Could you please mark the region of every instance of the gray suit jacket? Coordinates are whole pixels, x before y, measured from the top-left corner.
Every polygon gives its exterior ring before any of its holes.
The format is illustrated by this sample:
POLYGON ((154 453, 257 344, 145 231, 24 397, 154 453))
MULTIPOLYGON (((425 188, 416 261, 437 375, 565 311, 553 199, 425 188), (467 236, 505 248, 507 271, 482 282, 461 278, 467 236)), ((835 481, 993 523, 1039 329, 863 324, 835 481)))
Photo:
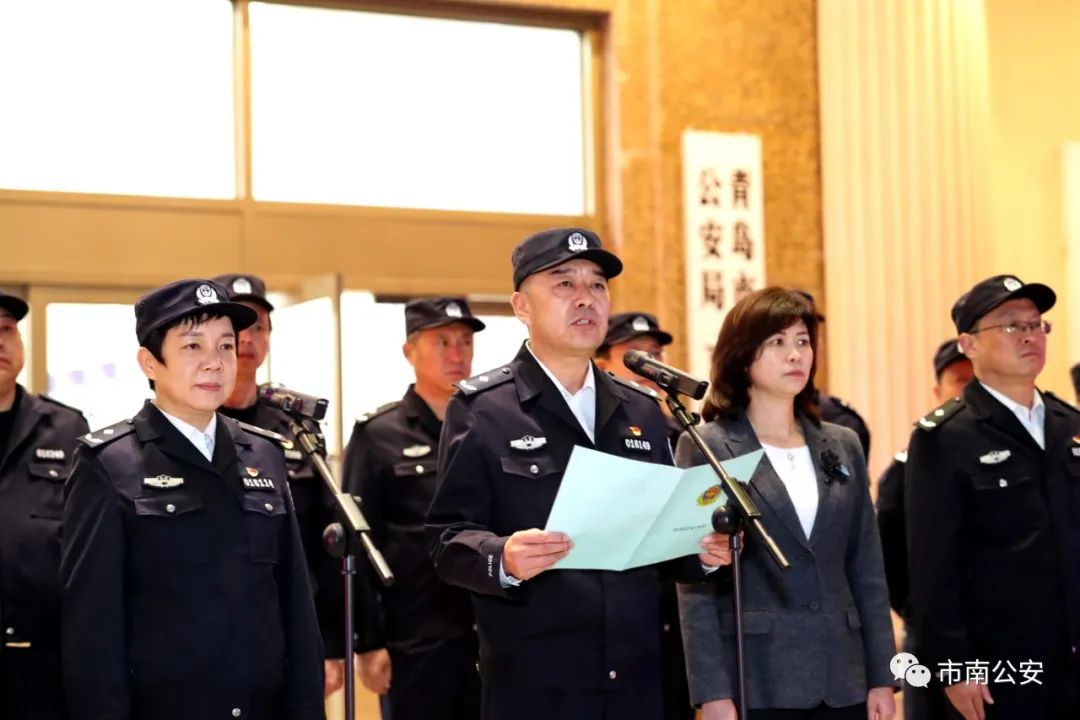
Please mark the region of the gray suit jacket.
MULTIPOLYGON (((811 708, 823 702, 837 708, 864 702, 869 688, 895 685, 888 665, 895 651, 880 541, 872 506, 864 455, 853 431, 825 422, 819 427, 804 418, 800 420, 817 472, 819 503, 810 538, 807 539, 787 491, 766 456, 753 473, 749 493, 759 507, 766 525, 792 565, 782 572, 756 539, 748 536, 743 554, 745 655, 750 708, 811 708), (822 454, 832 450, 849 473, 830 478, 823 467, 822 454)), ((734 698, 737 688, 730 572, 709 582, 679 586, 679 600, 692 702, 696 705, 722 698, 734 698)), ((703 426, 700 434, 721 461, 761 447, 744 413, 736 419, 715 421, 703 426)), ((676 460, 680 468, 703 464, 705 460, 685 433, 678 442, 676 460)))

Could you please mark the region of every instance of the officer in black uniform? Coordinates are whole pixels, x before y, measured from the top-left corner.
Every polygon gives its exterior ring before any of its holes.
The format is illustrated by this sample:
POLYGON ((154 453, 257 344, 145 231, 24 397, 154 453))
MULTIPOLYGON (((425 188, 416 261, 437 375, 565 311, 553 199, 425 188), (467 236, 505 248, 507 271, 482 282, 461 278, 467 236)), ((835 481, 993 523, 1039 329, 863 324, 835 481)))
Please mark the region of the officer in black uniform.
MULTIPOLYGON (((652 381, 636 374, 624 365, 625 353, 635 350, 644 351, 663 362, 665 347, 673 342, 673 335, 660 328, 655 315, 642 312, 625 312, 611 315, 605 340, 596 353, 595 362, 599 368, 623 379, 641 384, 657 392, 662 392, 652 381)), ((690 701, 675 582, 670 580, 663 584, 661 591, 660 612, 662 635, 661 645, 663 668, 664 717, 668 720, 692 720, 696 713, 690 701)), ((673 449, 684 429, 671 415, 665 403, 660 403, 666 419, 670 444, 673 449)))
MULTIPOLYGON (((627 380, 638 383, 659 393, 660 389, 651 380, 638 375, 625 366, 624 357, 626 353, 635 350, 643 351, 662 361, 664 360, 664 348, 673 342, 673 335, 661 329, 655 316, 645 312, 624 312, 610 315, 608 329, 603 343, 597 350, 595 358, 596 365, 602 370, 627 380)), ((666 404, 661 403, 661 408, 666 414, 670 447, 674 448, 683 430, 677 421, 670 416, 666 404)))
MULTIPOLYGON (((847 402, 835 396, 823 392, 819 394, 818 401, 822 420, 846 427, 854 431, 858 437, 866 459, 869 460, 870 450, 870 431, 861 415, 847 402)), ((817 308, 813 295, 803 290, 795 290, 795 292, 808 300, 813 307, 817 308)), ((824 354, 824 332, 819 334, 819 363, 824 354)), ((819 323, 825 323, 825 316, 818 311, 817 315, 819 323)))
MULTIPOLYGON (((590 361, 605 336, 609 310, 608 279, 620 273, 622 264, 591 231, 571 228, 544 231, 526 239, 513 250, 514 312, 528 327, 529 339, 511 363, 463 381, 448 407, 439 447, 439 485, 426 522, 438 577, 472 591, 480 640, 480 669, 483 686, 483 717, 490 719, 574 718, 578 720, 660 717, 662 713, 658 567, 648 566, 623 572, 562 570, 546 572, 569 551, 571 540, 564 533, 542 531, 574 445, 644 461, 670 465, 666 424, 652 391, 599 371, 590 361)), ((684 578, 702 578, 703 564, 719 565, 729 561, 726 536, 708 535, 702 556, 680 560, 684 578)))
POLYGON ((256 374, 268 355, 272 329, 271 313, 275 309, 266 296, 266 285, 260 277, 247 274, 231 274, 215 277, 214 281, 227 288, 231 300, 251 308, 256 314, 256 322, 239 332, 237 346, 237 378, 235 388, 218 412, 242 422, 280 434, 288 440, 285 454, 289 484, 307 560, 317 614, 327 657, 324 667, 327 695, 343 684, 344 629, 343 617, 343 584, 340 561, 325 552, 322 541, 323 530, 334 521, 332 500, 308 456, 301 451, 290 428, 290 418, 287 413, 266 403, 258 394, 256 374))
POLYGON ((394 586, 385 589, 371 576, 365 586, 377 591, 382 614, 358 620, 361 631, 361 674, 366 686, 375 693, 388 693, 392 720, 439 718, 468 720, 479 717, 480 688, 476 669, 477 643, 470 597, 464 589, 445 584, 435 576, 425 539, 424 518, 435 491, 438 442, 446 409, 456 383, 471 376, 474 333, 484 329, 484 323, 473 316, 464 298, 447 297, 413 300, 405 306, 406 341, 402 352, 414 369, 416 380, 401 398, 357 419, 345 456, 342 482, 346 491, 359 496, 374 537, 395 576, 394 586))
POLYGON ((1048 326, 1041 315, 1055 305, 1055 294, 1047 285, 1025 284, 1013 275, 998 275, 978 283, 952 306, 961 351, 972 361, 976 380, 968 384, 960 398, 950 400, 921 419, 910 439, 905 484, 911 609, 921 663, 938 673, 948 661, 959 665, 959 672, 944 675, 946 698, 965 717, 1042 719, 1075 718, 1080 704, 1080 603, 1080 411, 1034 385, 1045 363, 1048 326), (968 683, 967 662, 988 662, 990 684, 968 683))
POLYGON ((0 290, 0 629, 0 717, 9 720, 59 720, 66 717, 60 671, 60 528, 63 484, 68 476, 77 436, 87 433, 87 422, 79 412, 46 397, 29 393, 15 381, 24 366, 24 351, 18 323, 28 312, 24 300, 0 290))
POLYGON ((323 719, 323 654, 299 532, 288 484, 286 463, 276 435, 232 420, 216 412, 234 388, 236 369, 236 334, 256 320, 251 308, 227 301, 228 290, 214 281, 182 279, 146 294, 135 306, 139 364, 156 394, 133 418, 83 436, 65 492, 63 543, 63 665, 69 711, 73 719, 187 720, 221 718, 284 720, 323 719))
MULTIPOLYGON (((919 652, 908 605, 907 541, 904 510, 904 475, 907 450, 898 453, 879 481, 877 503, 878 521, 891 606, 905 622, 904 650, 918 656, 919 652)), ((972 363, 960 352, 955 337, 941 343, 934 356, 933 365, 936 381, 932 391, 938 403, 960 396, 973 375, 972 363)), ((935 720, 945 717, 946 704, 939 685, 933 684, 923 689, 907 685, 904 698, 904 720, 935 720)))

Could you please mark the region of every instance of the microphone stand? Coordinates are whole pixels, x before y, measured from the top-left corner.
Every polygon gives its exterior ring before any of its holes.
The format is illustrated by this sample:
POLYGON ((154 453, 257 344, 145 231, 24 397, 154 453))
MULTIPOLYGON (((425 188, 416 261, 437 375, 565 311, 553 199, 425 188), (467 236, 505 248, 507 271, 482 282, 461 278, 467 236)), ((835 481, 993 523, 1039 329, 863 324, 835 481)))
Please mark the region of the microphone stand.
POLYGON ((325 448, 317 426, 314 421, 296 414, 290 414, 289 429, 302 450, 311 460, 334 502, 336 514, 340 520, 327 527, 323 534, 324 545, 331 555, 342 558, 342 573, 344 580, 345 619, 344 668, 344 708, 346 720, 355 720, 355 660, 353 651, 354 625, 354 578, 356 574, 355 560, 357 545, 363 550, 376 574, 385 587, 394 583, 394 576, 383 556, 370 537, 370 527, 353 496, 342 492, 325 459, 325 448))
POLYGON ((696 427, 701 418, 695 413, 689 412, 678 396, 673 383, 662 382, 666 378, 661 378, 655 382, 665 391, 665 401, 673 415, 718 476, 728 499, 726 505, 717 508, 712 517, 714 531, 729 535, 729 545, 732 553, 733 599, 735 623, 736 659, 738 692, 737 707, 740 720, 747 720, 748 716, 744 649, 745 643, 743 621, 741 553, 743 549, 742 531, 747 528, 759 539, 782 570, 787 570, 790 564, 763 524, 760 512, 741 483, 730 476, 702 438, 696 427))

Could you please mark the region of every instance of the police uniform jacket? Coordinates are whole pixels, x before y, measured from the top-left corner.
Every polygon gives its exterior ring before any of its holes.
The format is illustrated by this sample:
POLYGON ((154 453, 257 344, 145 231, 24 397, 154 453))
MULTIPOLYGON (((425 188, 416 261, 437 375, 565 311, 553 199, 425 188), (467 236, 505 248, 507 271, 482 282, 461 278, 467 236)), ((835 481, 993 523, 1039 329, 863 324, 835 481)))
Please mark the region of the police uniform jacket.
MULTIPOLYGON (((574 445, 649 462, 671 464, 664 418, 657 405, 655 394, 595 369, 596 389, 595 443, 590 441, 561 394, 525 346, 509 365, 464 381, 448 406, 439 451, 439 485, 426 521, 437 574, 448 582, 472 590, 479 634, 482 678, 493 686, 574 689, 660 688, 658 567, 649 566, 623 572, 550 570, 509 589, 500 584, 501 551, 509 535, 520 530, 544 527, 574 445)), ((696 555, 681 564, 685 573, 702 574, 696 555)))
POLYGON ((819 397, 820 412, 822 420, 851 429, 858 437, 865 459, 869 458, 871 437, 869 429, 861 415, 848 403, 834 396, 822 393, 819 397))
POLYGON ((890 605, 899 614, 907 620, 909 614, 908 601, 908 582, 906 534, 904 510, 904 472, 907 459, 907 450, 897 454, 878 482, 877 517, 889 590, 890 605))
POLYGON ((1033 660, 1045 663, 1044 682, 1054 667, 1060 668, 1080 646, 1080 427, 1080 412, 1048 393, 1042 394, 1045 405, 1045 449, 1041 449, 1013 413, 977 382, 971 382, 961 397, 950 401, 920 420, 909 444, 905 484, 911 604, 923 664, 980 660, 1019 662, 1033 660))
POLYGON ((213 462, 209 462, 150 402, 132 419, 83 437, 66 491, 63 562, 64 673, 69 707, 74 719, 184 719, 242 718, 260 720, 323 718, 322 652, 304 557, 281 449, 219 413, 213 462))
POLYGON ((322 479, 317 473, 311 460, 300 448, 290 428, 290 415, 266 403, 260 399, 254 406, 244 409, 221 408, 221 413, 254 426, 277 433, 288 439, 285 455, 289 489, 292 497, 305 555, 307 559, 317 615, 327 657, 342 658, 344 642, 343 613, 343 584, 340 559, 332 557, 324 548, 322 538, 325 528, 335 520, 332 501, 322 479))
MULTIPOLYGON (((743 555, 743 600, 749 709, 807 709, 822 703, 839 708, 865 702, 869 688, 894 685, 888 664, 895 651, 882 559, 864 459, 856 435, 845 427, 799 418, 816 473, 819 501, 812 529, 808 539, 782 480, 767 458, 763 458, 751 477, 748 491, 762 513, 763 522, 792 565, 784 572, 759 542, 749 537, 743 555)), ((679 587, 691 696, 695 704, 737 696, 734 627, 731 596, 722 584, 701 583, 679 587)), ((701 431, 703 439, 721 461, 758 450, 761 446, 744 412, 706 424, 701 431)), ((700 451, 684 436, 677 447, 678 465, 687 467, 704 463, 700 451)))
MULTIPOLYGON (((87 423, 81 413, 46 397, 33 395, 16 385, 15 415, 6 447, 0 447, 0 606, 1 645, 8 645, 7 652, 23 653, 27 662, 43 662, 43 685, 59 692, 60 619, 60 532, 63 504, 63 485, 68 476, 77 437, 87 432, 87 423)), ((0 697, 0 716, 5 716, 3 701, 0 697)))
MULTIPOLYGON (((381 613, 371 612, 358 623, 361 651, 408 640, 457 637, 472 633, 473 615, 468 592, 437 579, 425 539, 424 518, 435 492, 438 443, 442 423, 412 385, 401 400, 384 406, 357 419, 344 459, 343 484, 345 491, 361 497, 362 510, 372 529, 373 538, 396 576, 393 586, 377 590, 381 597, 381 613)), ((369 572, 362 587, 369 592, 379 586, 369 572)), ((363 604, 370 608, 380 604, 369 600, 363 604)))

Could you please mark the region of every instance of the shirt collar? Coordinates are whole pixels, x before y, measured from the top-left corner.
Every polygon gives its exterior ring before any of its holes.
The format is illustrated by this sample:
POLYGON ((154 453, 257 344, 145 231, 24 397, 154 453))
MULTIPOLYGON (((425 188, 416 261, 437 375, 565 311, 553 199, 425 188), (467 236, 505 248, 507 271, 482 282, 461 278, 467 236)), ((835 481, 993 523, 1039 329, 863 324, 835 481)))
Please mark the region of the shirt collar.
POLYGON ((553 373, 539 358, 532 349, 530 341, 527 340, 525 345, 529 352, 544 372, 565 397, 576 397, 587 390, 595 392, 595 379, 592 361, 589 362, 586 377, 581 389, 577 393, 571 394, 562 384, 553 373))
POLYGON ((1013 413, 1025 418, 1034 417, 1040 417, 1044 411, 1045 405, 1040 393, 1035 389, 1033 405, 1029 408, 1017 402, 984 383, 980 379, 979 384, 993 397, 1008 408, 1013 413))
POLYGON ((185 437, 194 443, 197 440, 201 440, 202 436, 216 437, 217 415, 218 414, 214 413, 205 431, 201 430, 187 422, 165 411, 160 406, 154 405, 162 415, 185 437))

